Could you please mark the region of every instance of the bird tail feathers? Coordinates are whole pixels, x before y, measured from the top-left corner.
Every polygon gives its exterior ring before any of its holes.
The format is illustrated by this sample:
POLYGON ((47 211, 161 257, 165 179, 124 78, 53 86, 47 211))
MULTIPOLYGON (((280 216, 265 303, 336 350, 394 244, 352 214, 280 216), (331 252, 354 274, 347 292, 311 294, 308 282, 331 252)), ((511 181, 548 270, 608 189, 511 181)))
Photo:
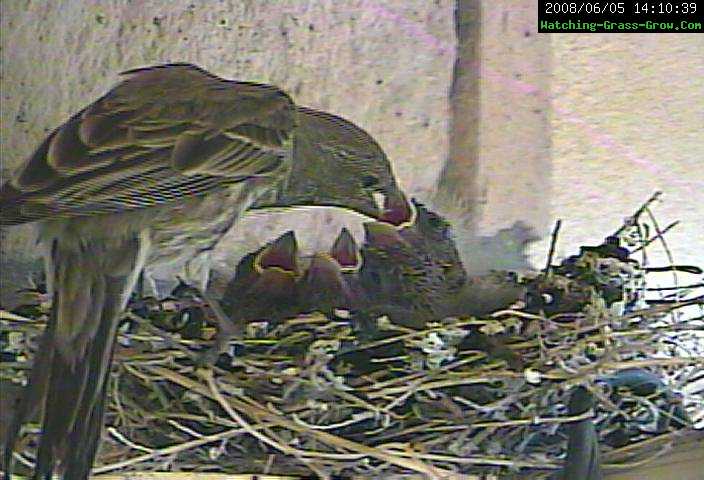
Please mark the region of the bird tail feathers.
MULTIPOLYGON (((43 394, 43 411, 42 432, 34 478, 52 478, 52 473, 59 472, 64 479, 87 479, 99 444, 107 385, 119 318, 144 263, 146 246, 143 238, 136 236, 114 243, 99 242, 74 244, 55 239, 52 246, 49 276, 53 277, 53 305, 50 320, 42 339, 41 348, 30 379, 27 396, 43 394)), ((32 410, 31 402, 37 400, 27 399, 25 410, 32 410)), ((13 442, 8 441, 6 448, 11 450, 13 442)))

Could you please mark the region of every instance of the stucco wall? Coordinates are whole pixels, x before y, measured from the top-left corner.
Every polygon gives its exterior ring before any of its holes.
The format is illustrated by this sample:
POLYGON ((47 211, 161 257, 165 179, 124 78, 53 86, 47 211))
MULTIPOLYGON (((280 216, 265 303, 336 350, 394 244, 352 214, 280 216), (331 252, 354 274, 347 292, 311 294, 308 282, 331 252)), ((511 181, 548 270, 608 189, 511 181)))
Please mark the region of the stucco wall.
MULTIPOLYGON (((704 34, 552 34, 551 116, 553 185, 550 203, 553 215, 564 219, 558 254, 574 253, 576 245, 599 240, 602 235, 618 227, 622 217, 631 213, 656 190, 663 190, 663 202, 653 207, 662 227, 675 220, 683 222, 665 237, 678 263, 704 264, 704 103, 704 34)), ((538 257, 548 249, 544 242, 533 249, 538 257)), ((655 263, 665 263, 664 251, 650 259, 655 263)))

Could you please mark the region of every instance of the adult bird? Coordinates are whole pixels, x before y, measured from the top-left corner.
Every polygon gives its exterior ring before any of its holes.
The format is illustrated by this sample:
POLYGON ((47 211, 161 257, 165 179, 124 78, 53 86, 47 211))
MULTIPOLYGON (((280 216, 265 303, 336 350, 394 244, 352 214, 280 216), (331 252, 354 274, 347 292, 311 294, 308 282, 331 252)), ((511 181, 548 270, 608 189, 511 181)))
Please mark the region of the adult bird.
MULTIPOLYGON (((87 479, 96 453, 101 430, 107 381, 119 316, 144 266, 164 262, 190 265, 204 257, 249 206, 331 205, 346 208, 383 220, 410 217, 410 207, 403 206, 404 213, 382 211, 375 200, 375 193, 401 199, 388 159, 375 141, 365 131, 334 115, 296 106, 288 95, 277 87, 257 83, 226 80, 190 64, 169 64, 127 71, 121 83, 52 132, 20 169, 0 190, 0 225, 39 222, 39 240, 46 249, 47 276, 53 296, 53 308, 30 382, 41 384, 33 390, 44 392, 42 434, 36 461, 35 478, 50 478, 55 471, 65 479, 87 479)), ((9 472, 13 440, 9 440, 5 453, 5 470, 9 472)), ((20 413, 12 429, 14 438, 25 413, 20 413)))

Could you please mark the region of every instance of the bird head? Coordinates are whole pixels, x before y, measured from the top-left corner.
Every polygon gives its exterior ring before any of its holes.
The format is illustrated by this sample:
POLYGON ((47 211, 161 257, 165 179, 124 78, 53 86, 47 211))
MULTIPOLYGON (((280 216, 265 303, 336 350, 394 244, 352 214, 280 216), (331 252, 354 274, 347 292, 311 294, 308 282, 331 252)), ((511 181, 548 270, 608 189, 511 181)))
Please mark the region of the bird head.
POLYGON ((288 231, 271 242, 257 250, 244 256, 237 265, 235 273, 226 286, 223 296, 223 303, 229 306, 242 301, 241 297, 246 293, 265 276, 272 274, 289 277, 293 283, 299 274, 298 255, 298 248, 294 232, 288 231))
POLYGON ((422 257, 418 256, 412 245, 401 236, 398 229, 387 223, 381 222, 368 222, 364 224, 365 242, 361 250, 362 264, 359 272, 360 282, 364 290, 370 294, 371 299, 377 298, 386 302, 397 303, 407 303, 414 283, 411 279, 422 267, 422 257))
POLYGON ((297 125, 293 139, 293 160, 290 175, 277 193, 275 200, 266 199, 253 207, 329 206, 345 208, 375 219, 399 226, 413 222, 414 212, 412 204, 408 201, 396 182, 389 159, 374 139, 365 131, 346 120, 331 114, 302 107, 297 107, 297 125))
POLYGON ((326 253, 317 253, 312 258, 299 286, 301 302, 309 306, 308 310, 318 310, 326 312, 335 308, 348 308, 352 301, 352 293, 343 274, 341 267, 336 260, 326 253))

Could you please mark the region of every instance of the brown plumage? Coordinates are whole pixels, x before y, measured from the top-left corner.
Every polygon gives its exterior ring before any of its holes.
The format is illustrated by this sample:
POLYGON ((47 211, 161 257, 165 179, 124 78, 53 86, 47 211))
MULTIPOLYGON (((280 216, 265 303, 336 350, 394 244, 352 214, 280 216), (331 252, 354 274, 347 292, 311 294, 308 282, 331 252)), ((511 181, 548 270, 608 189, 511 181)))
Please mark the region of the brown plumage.
POLYGON ((2 190, 2 224, 13 224, 52 217, 73 218, 90 216, 100 213, 122 213, 214 191, 251 177, 271 176, 272 172, 289 167, 289 143, 296 121, 294 105, 285 93, 273 86, 223 80, 188 64, 126 71, 126 79, 103 97, 74 116, 46 139, 21 170, 2 190))
POLYGON ((348 309, 352 308, 356 300, 352 289, 344 275, 340 264, 330 255, 326 253, 317 253, 311 259, 310 263, 298 285, 298 297, 302 312, 320 311, 332 318, 335 309, 348 309))
MULTIPOLYGON (((295 106, 287 94, 274 86, 224 80, 190 64, 175 64, 128 71, 120 84, 51 133, 11 180, 0 188, 0 225, 11 225, 39 221, 40 239, 47 252, 47 274, 55 306, 42 344, 43 354, 34 366, 46 384, 42 435, 35 476, 49 478, 56 471, 65 479, 80 480, 88 477, 100 436, 107 374, 110 366, 117 320, 144 265, 165 262, 182 264, 203 258, 246 209, 254 206, 333 205, 348 208, 380 219, 384 214, 374 203, 373 193, 401 197, 386 156, 371 137, 353 124, 333 115, 295 106), (319 175, 322 170, 336 175, 319 175)), ((13 440, 26 412, 20 412, 11 429, 12 433, 5 452, 8 472, 13 440)))
POLYGON ((499 273, 476 277, 467 277, 456 248, 449 225, 440 217, 416 202, 415 223, 399 229, 386 223, 374 222, 365 224, 366 239, 361 252, 363 260, 359 275, 360 281, 370 303, 376 305, 388 305, 391 318, 398 323, 415 328, 422 328, 429 320, 439 320, 448 316, 481 315, 509 305, 520 297, 523 289, 505 275, 499 273))
POLYGON ((404 194, 397 186, 388 159, 379 145, 368 133, 349 122, 337 116, 303 107, 296 107, 299 124, 296 128, 293 145, 293 157, 306 160, 293 162, 290 176, 282 194, 277 199, 264 197, 253 206, 255 208, 283 206, 287 207, 311 205, 340 207, 347 208, 394 225, 403 225, 412 221, 413 212, 404 194), (383 209, 377 204, 374 194, 383 194, 383 209))
MULTIPOLYGON (((357 315, 357 325, 363 334, 376 336, 374 317, 386 314, 394 323, 417 329, 424 328, 429 321, 438 321, 451 316, 475 316, 484 315, 508 306, 521 297, 524 288, 508 275, 497 272, 477 277, 467 277, 457 251, 449 224, 438 215, 415 202, 415 223, 399 228, 386 223, 374 222, 365 224, 365 242, 361 252, 363 260, 359 275, 359 281, 362 287, 366 304, 361 315, 357 315)), ((485 350, 491 357, 503 359, 513 368, 520 369, 522 365, 520 358, 503 344, 501 339, 476 331, 464 338, 459 348, 485 350)))

